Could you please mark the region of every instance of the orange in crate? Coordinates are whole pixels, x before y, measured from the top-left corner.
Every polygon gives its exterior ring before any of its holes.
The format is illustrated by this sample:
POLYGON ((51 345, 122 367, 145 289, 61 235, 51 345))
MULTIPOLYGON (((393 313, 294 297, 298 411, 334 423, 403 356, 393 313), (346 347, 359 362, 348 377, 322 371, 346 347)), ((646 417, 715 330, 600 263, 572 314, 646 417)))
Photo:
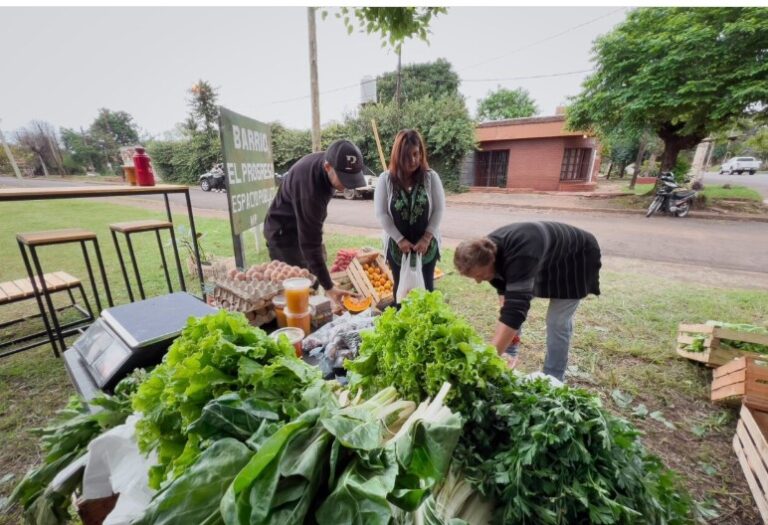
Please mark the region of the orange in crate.
POLYGON ((386 264, 382 255, 378 252, 371 252, 358 255, 350 264, 347 273, 356 291, 364 296, 372 298, 372 304, 379 308, 386 307, 394 301, 393 292, 394 287, 390 271, 386 264))

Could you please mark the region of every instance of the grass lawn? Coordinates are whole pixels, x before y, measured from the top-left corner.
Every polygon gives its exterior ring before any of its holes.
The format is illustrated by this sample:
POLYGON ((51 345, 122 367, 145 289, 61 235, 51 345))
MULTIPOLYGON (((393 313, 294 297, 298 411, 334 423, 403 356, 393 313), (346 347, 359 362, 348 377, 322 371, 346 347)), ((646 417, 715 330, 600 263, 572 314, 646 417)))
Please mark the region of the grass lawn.
POLYGON ((760 202, 764 201, 762 195, 754 189, 743 186, 732 186, 729 188, 724 188, 724 185, 706 185, 704 189, 701 193, 706 197, 708 201, 721 200, 743 200, 760 202))
MULTIPOLYGON (((751 188, 743 186, 733 186, 730 188, 724 188, 723 185, 706 185, 700 194, 705 196, 708 202, 716 200, 742 200, 762 202, 763 198, 759 192, 751 188)), ((624 192, 640 196, 648 194, 654 188, 654 184, 640 184, 635 186, 634 190, 630 190, 628 186, 623 188, 624 192)))
MULTIPOLYGON (((712 503, 721 516, 713 523, 758 523, 757 512, 731 446, 737 411, 713 406, 708 400, 711 371, 675 356, 673 349, 678 322, 701 322, 712 319, 761 324, 768 318, 768 292, 717 289, 678 283, 663 277, 605 272, 601 273, 602 296, 587 298, 578 310, 567 382, 598 392, 609 409, 632 420, 645 434, 645 444, 683 475, 683 480, 698 500, 712 503)), ((0 499, 7 496, 25 471, 40 459, 37 443, 30 430, 45 423, 73 392, 62 363, 46 346, 0 360, 0 499)), ((52 201, 43 203, 20 203, 0 206, 0 256, 1 280, 20 278, 25 275, 14 237, 15 232, 78 226, 98 232, 116 302, 128 301, 106 224, 114 221, 158 217, 158 213, 92 201, 52 201)), ((436 283, 450 304, 489 338, 496 319, 497 303, 490 285, 479 285, 456 274, 451 263, 452 253, 447 249, 440 265, 448 274, 436 283)), ((525 371, 540 370, 544 354, 546 300, 535 300, 528 319, 521 349, 521 368, 525 371)), ((166 292, 153 235, 136 236, 149 295, 166 292)), ((202 219, 196 221, 208 250, 219 255, 231 255, 229 224, 224 220, 202 219)), ((65 270, 82 278, 86 275, 80 254, 64 246, 43 249, 43 266, 50 270, 65 270)), ((376 246, 379 241, 365 237, 334 235, 326 239, 330 259, 342 247, 376 246)), ((0 523, 18 523, 18 510, 8 516, 0 516, 0 523)), ((21 309, 7 307, 0 311, 4 318, 21 309)), ((266 259, 264 251, 258 256, 251 252, 252 261, 266 259)), ((26 311, 33 311, 34 303, 29 303, 26 311)))
POLYGON ((629 193, 640 196, 648 194, 655 186, 654 184, 636 184, 634 189, 632 190, 629 189, 628 185, 622 189, 627 193, 629 193))

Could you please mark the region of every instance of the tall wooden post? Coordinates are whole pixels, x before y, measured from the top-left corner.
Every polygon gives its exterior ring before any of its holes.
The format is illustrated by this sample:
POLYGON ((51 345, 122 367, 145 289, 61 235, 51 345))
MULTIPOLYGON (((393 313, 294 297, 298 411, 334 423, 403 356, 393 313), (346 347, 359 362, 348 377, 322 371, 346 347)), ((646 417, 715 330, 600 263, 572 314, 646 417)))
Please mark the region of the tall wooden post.
POLYGON ((316 7, 308 7, 309 52, 310 64, 312 117, 312 151, 317 152, 321 150, 321 139, 320 122, 319 99, 318 77, 317 62, 317 45, 315 15, 316 7))

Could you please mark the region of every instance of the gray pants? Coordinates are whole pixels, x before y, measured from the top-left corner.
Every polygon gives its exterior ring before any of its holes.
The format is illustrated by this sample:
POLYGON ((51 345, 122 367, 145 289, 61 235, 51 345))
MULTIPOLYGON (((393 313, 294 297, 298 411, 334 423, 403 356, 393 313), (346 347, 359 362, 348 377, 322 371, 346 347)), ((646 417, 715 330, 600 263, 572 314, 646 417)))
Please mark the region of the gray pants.
MULTIPOLYGON (((580 302, 580 299, 550 299, 546 317, 547 335, 546 340, 547 350, 544 365, 543 372, 563 382, 563 380, 567 365, 571 335, 573 331, 573 317, 580 302)), ((506 351, 509 355, 517 356, 519 345, 512 345, 506 351)), ((518 334, 522 336, 522 326, 518 334)))

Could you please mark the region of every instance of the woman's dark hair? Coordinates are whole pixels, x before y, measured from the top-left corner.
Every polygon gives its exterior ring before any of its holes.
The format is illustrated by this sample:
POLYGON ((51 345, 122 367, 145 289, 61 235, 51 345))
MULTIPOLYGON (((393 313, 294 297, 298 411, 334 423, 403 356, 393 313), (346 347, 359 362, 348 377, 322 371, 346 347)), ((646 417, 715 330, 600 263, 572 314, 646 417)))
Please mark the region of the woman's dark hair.
POLYGON ((427 154, 424 142, 419 132, 413 129, 406 129, 399 131, 393 143, 389 167, 390 178, 395 187, 402 189, 404 176, 402 172, 402 166, 406 166, 406 159, 409 152, 413 147, 419 147, 421 154, 421 159, 419 168, 415 174, 414 183, 423 183, 425 175, 429 169, 427 158, 427 154))

